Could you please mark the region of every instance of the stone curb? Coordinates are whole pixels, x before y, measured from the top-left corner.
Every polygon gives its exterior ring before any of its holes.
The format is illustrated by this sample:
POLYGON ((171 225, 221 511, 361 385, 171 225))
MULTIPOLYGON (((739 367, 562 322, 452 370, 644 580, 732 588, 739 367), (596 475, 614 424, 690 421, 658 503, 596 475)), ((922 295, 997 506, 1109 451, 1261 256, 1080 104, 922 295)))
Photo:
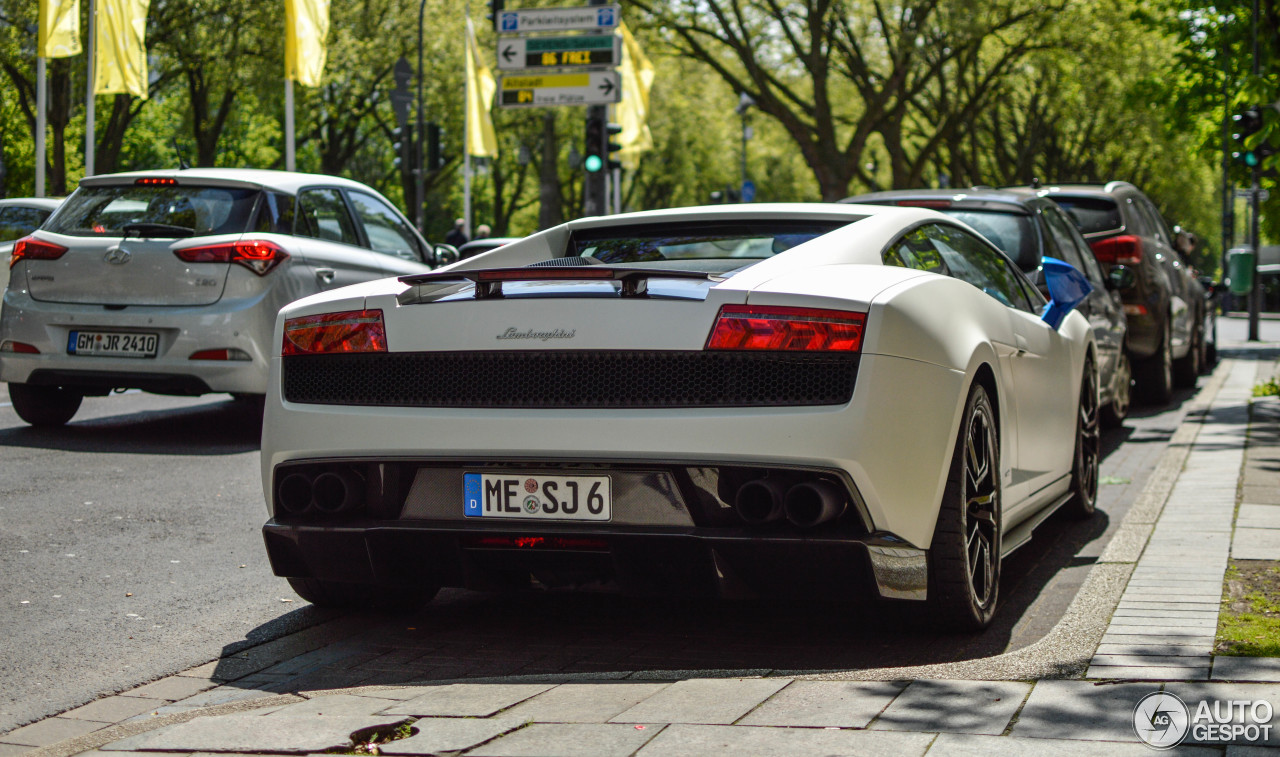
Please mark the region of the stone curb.
MULTIPOLYGON (((1188 402, 1184 421, 1171 437, 1167 448, 1147 482, 1059 622, 1047 635, 1027 647, 997 656, 976 660, 918 666, 842 671, 723 670, 709 671, 621 671, 609 673, 509 676, 429 681, 431 687, 455 683, 494 683, 644 680, 679 680, 690 675, 732 678, 787 677, 803 680, 845 680, 886 681, 919 679, 1020 680, 1082 678, 1127 585, 1128 579, 1177 480, 1200 428, 1200 419, 1214 402, 1236 359, 1224 357, 1204 386, 1188 402)), ((232 714, 270 707, 279 707, 333 694, 370 695, 414 685, 378 685, 309 692, 305 695, 283 694, 233 702, 164 715, 142 721, 119 723, 91 733, 27 751, 21 757, 70 757, 128 737, 202 717, 232 714)))

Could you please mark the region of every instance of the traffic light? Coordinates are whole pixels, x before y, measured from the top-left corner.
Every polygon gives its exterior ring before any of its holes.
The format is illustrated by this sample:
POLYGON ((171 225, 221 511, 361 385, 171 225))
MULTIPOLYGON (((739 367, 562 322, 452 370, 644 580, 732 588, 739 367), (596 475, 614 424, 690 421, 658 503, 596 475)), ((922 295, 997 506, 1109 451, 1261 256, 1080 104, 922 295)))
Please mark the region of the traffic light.
POLYGON ((441 169, 445 163, 442 148, 443 131, 440 125, 434 122, 426 123, 427 158, 426 170, 433 171, 441 169))
POLYGON ((588 117, 586 121, 583 167, 589 173, 595 173, 601 171, 605 166, 607 158, 607 125, 605 119, 601 117, 588 117))
POLYGON ((615 141, 615 137, 622 131, 622 126, 618 124, 608 123, 605 127, 605 154, 607 158, 607 168, 611 171, 621 168, 621 163, 612 158, 612 153, 621 149, 621 145, 615 141))
POLYGON ((395 156, 393 162, 396 167, 400 167, 403 163, 404 147, 404 137, 403 128, 396 127, 391 130, 391 134, 393 139, 393 148, 395 152, 395 156))
POLYGON ((486 15, 486 17, 489 21, 491 26, 495 26, 497 18, 504 8, 504 0, 488 0, 489 11, 486 15))
POLYGON ((1274 153, 1274 149, 1264 142, 1252 148, 1247 147, 1247 141, 1263 127, 1262 106, 1252 106, 1242 111, 1232 115, 1232 121, 1233 125, 1231 137, 1237 148, 1232 154, 1232 158, 1252 168, 1260 165, 1262 159, 1274 153))

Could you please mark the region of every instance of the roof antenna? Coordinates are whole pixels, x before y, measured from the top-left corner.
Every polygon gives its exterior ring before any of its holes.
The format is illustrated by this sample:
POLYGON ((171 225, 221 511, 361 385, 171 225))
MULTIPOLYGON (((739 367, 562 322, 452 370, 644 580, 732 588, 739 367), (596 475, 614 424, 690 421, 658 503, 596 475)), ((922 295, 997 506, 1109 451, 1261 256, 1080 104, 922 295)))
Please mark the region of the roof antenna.
POLYGON ((172 141, 173 146, 178 156, 179 162, 179 170, 188 170, 191 166, 187 161, 179 144, 175 137, 172 141))
POLYGON ((1030 184, 1031 188, 1036 189, 1041 188, 1041 180, 1037 177, 1032 177, 1030 184))

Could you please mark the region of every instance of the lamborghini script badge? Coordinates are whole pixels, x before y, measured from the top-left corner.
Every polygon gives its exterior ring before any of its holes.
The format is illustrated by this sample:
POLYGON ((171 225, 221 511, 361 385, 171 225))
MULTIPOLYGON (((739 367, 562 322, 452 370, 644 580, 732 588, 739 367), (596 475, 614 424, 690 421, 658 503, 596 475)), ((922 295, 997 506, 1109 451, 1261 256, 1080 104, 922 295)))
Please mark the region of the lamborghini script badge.
POLYGON ((510 327, 504 332, 494 338, 501 340, 522 339, 536 339, 544 342, 551 339, 573 339, 577 330, 566 330, 558 328, 550 331, 542 331, 528 330, 520 331, 514 327, 510 327))

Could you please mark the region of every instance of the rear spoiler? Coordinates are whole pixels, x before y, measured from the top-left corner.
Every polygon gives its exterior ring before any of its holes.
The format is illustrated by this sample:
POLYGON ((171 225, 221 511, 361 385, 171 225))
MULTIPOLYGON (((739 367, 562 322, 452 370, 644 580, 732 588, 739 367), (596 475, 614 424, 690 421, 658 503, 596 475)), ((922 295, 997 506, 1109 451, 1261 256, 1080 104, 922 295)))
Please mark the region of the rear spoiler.
POLYGON ((705 272, 686 270, 660 269, 616 268, 594 265, 581 266, 562 266, 485 269, 424 273, 400 277, 398 281, 411 285, 438 284, 470 282, 475 284, 475 299, 499 298, 503 296, 502 283, 507 282, 546 281, 617 281, 621 283, 621 297, 638 297, 647 295, 647 283, 649 278, 667 278, 722 281, 724 277, 705 272))

